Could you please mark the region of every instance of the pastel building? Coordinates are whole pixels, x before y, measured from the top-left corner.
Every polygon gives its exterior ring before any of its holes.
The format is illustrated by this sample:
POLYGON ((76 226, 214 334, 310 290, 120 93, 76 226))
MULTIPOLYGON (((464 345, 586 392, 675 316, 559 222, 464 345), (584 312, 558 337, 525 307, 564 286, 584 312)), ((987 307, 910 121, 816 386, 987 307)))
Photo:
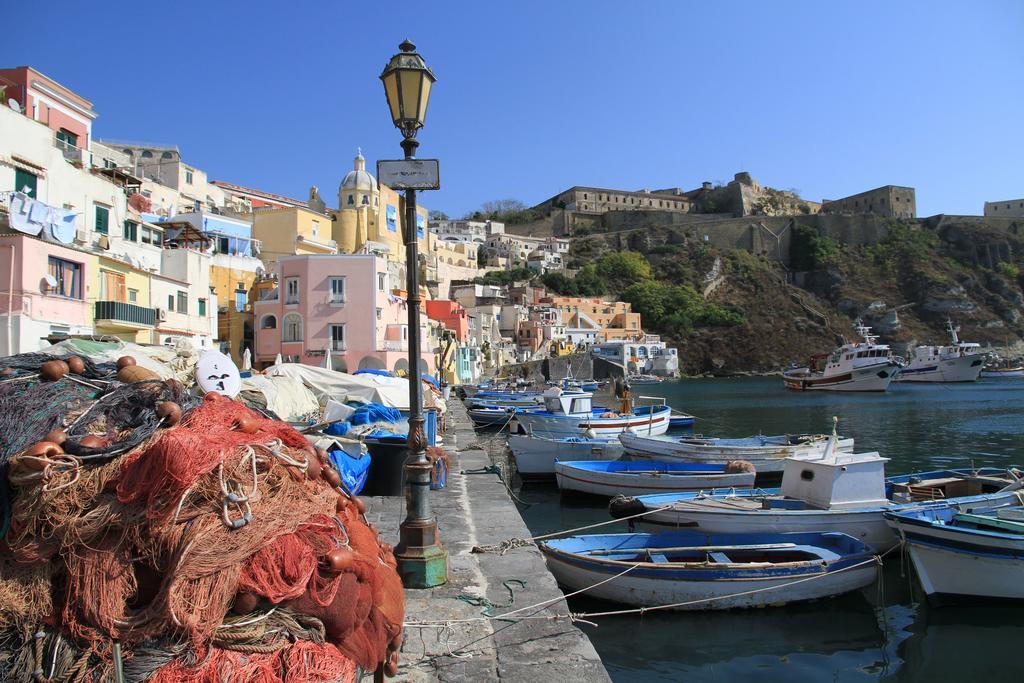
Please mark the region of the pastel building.
POLYGON ((575 328, 580 326, 574 323, 573 316, 580 314, 600 327, 596 341, 637 340, 644 336, 641 326, 641 315, 631 311, 631 305, 626 302, 609 302, 599 298, 552 296, 548 296, 541 301, 559 310, 568 327, 575 328))
POLYGON ((271 265, 283 257, 295 255, 320 254, 338 254, 338 244, 332 236, 333 224, 331 216, 303 207, 276 207, 258 209, 254 214, 252 234, 261 244, 260 256, 266 264, 271 265))
MULTIPOLYGON (((330 353, 330 367, 347 373, 361 369, 383 369, 396 372, 409 372, 408 353, 409 335, 406 300, 390 273, 387 260, 375 254, 306 254, 277 258, 277 286, 253 303, 255 330, 254 364, 260 367, 272 364, 279 353, 285 361, 324 366, 326 354, 330 353)), ((426 315, 419 331, 423 372, 433 373, 435 361, 426 315)))
MULTIPOLYGON (((6 110, 9 102, 14 101, 27 118, 49 128, 52 141, 65 153, 67 160, 79 163, 89 163, 88 154, 92 140, 92 123, 97 116, 90 101, 27 65, 12 68, 0 69, 0 85, 3 89, 3 105, 6 110)), ((6 134, 14 134, 10 129, 5 129, 6 134)))
POLYGON ((46 339, 55 336, 92 333, 97 256, 21 234, 0 235, 0 356, 37 351, 49 345, 46 339))
POLYGON ((440 323, 446 328, 454 333, 455 339, 461 343, 468 339, 469 329, 468 313, 459 303, 448 300, 432 300, 425 302, 426 311, 429 318, 440 323))

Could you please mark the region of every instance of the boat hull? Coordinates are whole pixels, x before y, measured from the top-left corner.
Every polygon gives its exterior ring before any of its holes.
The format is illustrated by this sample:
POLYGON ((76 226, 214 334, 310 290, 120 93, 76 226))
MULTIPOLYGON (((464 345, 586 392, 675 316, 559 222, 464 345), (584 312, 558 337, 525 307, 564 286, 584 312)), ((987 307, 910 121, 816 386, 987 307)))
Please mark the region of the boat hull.
POLYGON ((605 418, 592 415, 559 415, 543 412, 522 413, 516 416, 520 427, 528 433, 547 438, 579 437, 590 431, 596 439, 613 439, 625 431, 653 436, 665 434, 669 428, 670 410, 667 406, 645 414, 627 415, 605 418))
POLYGON ((509 435, 508 443, 520 474, 529 477, 546 477, 554 476, 555 459, 563 461, 603 460, 616 460, 623 456, 624 450, 618 441, 601 441, 591 440, 576 442, 570 442, 525 435, 509 435))
POLYGON ((982 370, 986 354, 968 354, 949 359, 939 359, 931 363, 912 364, 900 370, 894 381, 903 382, 969 382, 977 380, 982 370))
MULTIPOLYGON (((650 562, 609 562, 552 547, 545 542, 540 546, 550 571, 561 585, 574 591, 585 590, 588 596, 637 607, 659 607, 675 611, 716 610, 776 606, 792 602, 820 599, 853 591, 870 585, 877 577, 877 564, 869 552, 862 552, 792 567, 721 565, 709 561, 672 566, 650 562)), ((722 550, 727 554, 730 548, 723 545, 722 550)))
MULTIPOLYGON (((645 516, 643 520, 653 523, 689 528, 703 532, 719 534, 738 533, 843 532, 865 543, 880 553, 895 547, 899 539, 886 522, 884 513, 931 508, 978 505, 987 507, 1020 504, 1017 496, 1013 492, 1002 494, 997 493, 919 503, 893 504, 885 507, 839 510, 730 510, 725 507, 702 509, 672 507, 645 516)), ((656 503, 644 503, 647 510, 657 507, 656 503)))
POLYGON ((1024 377, 1024 369, 994 370, 982 370, 980 376, 983 378, 1017 378, 1024 377))
POLYGON ((623 471, 624 472, 596 471, 573 466, 572 462, 556 461, 553 466, 558 486, 561 490, 608 497, 619 495, 634 496, 660 492, 681 491, 697 491, 718 488, 752 488, 756 476, 754 472, 699 474, 690 474, 672 471, 657 473, 623 471))
POLYGON ((855 368, 849 371, 834 375, 827 376, 811 373, 788 372, 783 374, 784 385, 788 389, 802 391, 854 391, 863 392, 886 391, 899 369, 898 364, 890 362, 867 367, 855 368))
MULTIPOLYGON (((782 472, 786 458, 815 459, 822 457, 828 440, 824 437, 808 444, 765 446, 742 446, 687 443, 683 440, 649 439, 644 435, 624 434, 619 437, 627 453, 634 458, 668 461, 715 464, 724 464, 732 460, 744 460, 752 463, 759 474, 782 472)), ((852 437, 838 440, 836 448, 838 452, 852 452, 855 443, 852 437)))

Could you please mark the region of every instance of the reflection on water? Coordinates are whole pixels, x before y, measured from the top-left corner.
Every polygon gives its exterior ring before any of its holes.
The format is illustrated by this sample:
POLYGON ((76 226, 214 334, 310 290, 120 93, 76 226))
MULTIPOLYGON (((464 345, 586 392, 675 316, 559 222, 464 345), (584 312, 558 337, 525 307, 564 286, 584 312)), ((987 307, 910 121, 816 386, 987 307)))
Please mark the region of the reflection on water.
MULTIPOLYGON (((1024 637, 1024 608, 930 608, 917 602, 922 597, 899 556, 894 555, 882 572, 882 581, 862 591, 831 600, 771 609, 729 612, 658 613, 600 619, 598 628, 583 626, 616 681, 820 681, 1019 680, 1023 669, 1016 650, 1024 637)), ((855 437, 858 451, 877 450, 890 459, 889 474, 952 466, 1024 464, 1024 381, 994 380, 962 385, 898 385, 883 395, 784 392, 777 377, 752 379, 683 381, 643 387, 643 394, 665 396, 673 407, 698 416, 697 432, 730 437, 829 430, 833 414, 839 417, 840 433, 855 437)), ((534 534, 577 527, 609 519, 604 502, 588 497, 561 497, 553 484, 525 485, 519 495, 531 505, 521 511, 534 534)), ((573 612, 605 610, 609 604, 587 599, 573 599, 573 612)), ((625 531, 625 524, 615 524, 601 530, 625 531)))

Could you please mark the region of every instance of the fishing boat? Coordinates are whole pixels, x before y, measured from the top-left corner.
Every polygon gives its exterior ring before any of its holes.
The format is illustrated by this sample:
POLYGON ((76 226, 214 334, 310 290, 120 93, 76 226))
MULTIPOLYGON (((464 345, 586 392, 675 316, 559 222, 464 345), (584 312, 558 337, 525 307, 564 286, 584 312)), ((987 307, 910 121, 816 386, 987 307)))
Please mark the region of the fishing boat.
POLYGON ((992 600, 1002 604, 1008 601, 1024 601, 1024 527, 1024 507, 975 508, 970 514, 954 508, 886 513, 886 519, 908 551, 921 584, 930 602, 937 605, 953 603, 976 603, 980 600, 992 600))
POLYGON ((930 345, 918 345, 912 350, 908 364, 901 368, 894 381, 919 382, 967 382, 977 380, 983 368, 987 353, 981 351, 980 344, 959 341, 958 333, 960 328, 947 319, 947 327, 951 336, 952 343, 948 346, 930 345))
POLYGON ((878 337, 871 334, 869 327, 858 325, 857 330, 865 341, 844 344, 829 354, 813 356, 806 367, 790 368, 783 372, 784 386, 789 389, 804 391, 814 390, 833 391, 886 391, 900 367, 889 346, 875 343, 878 337))
POLYGON ((695 417, 691 415, 687 415, 682 413, 674 413, 670 416, 669 429, 680 429, 692 427, 695 421, 695 417))
MULTIPOLYGON (((823 456, 829 437, 822 434, 804 434, 765 436, 760 435, 743 438, 719 438, 698 436, 678 438, 667 437, 649 438, 645 435, 624 433, 619 438, 625 450, 632 458, 707 464, 724 464, 735 459, 751 462, 760 474, 782 472, 786 458, 817 459, 823 456)), ((852 438, 839 437, 835 447, 841 452, 851 452, 855 443, 852 438)))
POLYGON ((625 451, 617 439, 595 439, 579 436, 556 438, 547 438, 531 435, 511 434, 507 441, 520 475, 526 477, 552 477, 555 472, 554 467, 556 460, 565 461, 607 461, 620 459, 625 451))
POLYGON ((995 360, 984 366, 980 374, 981 378, 989 379, 1010 378, 1015 378, 1024 377, 1024 366, 1017 362, 995 360))
POLYGON ((883 513, 934 508, 958 507, 965 512, 975 507, 1019 505, 1018 491, 1022 484, 1006 470, 995 468, 941 470, 884 478, 884 459, 876 452, 854 454, 829 452, 819 460, 786 459, 781 489, 757 489, 746 491, 719 490, 699 493, 658 494, 612 500, 610 511, 615 518, 649 511, 643 521, 691 528, 707 533, 829 531, 847 532, 883 553, 898 542, 886 523, 883 513))
POLYGON ((680 491, 696 491, 720 488, 748 488, 754 485, 756 473, 750 463, 733 463, 729 465, 712 465, 671 462, 625 461, 586 461, 566 462, 559 459, 554 462, 554 471, 559 489, 609 497, 619 495, 636 496, 657 492, 680 491))
POLYGON ((482 396, 478 395, 474 397, 466 399, 465 403, 467 408, 490 405, 491 406, 540 407, 543 403, 543 397, 541 392, 531 392, 529 393, 522 393, 490 394, 482 396))
POLYGON ((630 398, 623 401, 624 410, 616 411, 592 407, 592 394, 588 392, 564 392, 556 387, 545 392, 543 409, 517 412, 518 431, 548 438, 583 436, 596 439, 613 438, 626 431, 654 436, 663 434, 668 430, 671 408, 663 403, 633 408, 630 398))
POLYGON ((754 534, 711 535, 678 532, 583 535, 539 542, 548 567, 560 584, 573 591, 587 589, 586 595, 632 606, 676 610, 701 610, 763 607, 835 596, 868 586, 876 579, 877 561, 870 548, 855 538, 839 533, 754 534))
POLYGON ((485 404, 478 404, 467 408, 467 413, 476 427, 502 426, 508 424, 517 411, 516 407, 512 406, 500 406, 485 404))

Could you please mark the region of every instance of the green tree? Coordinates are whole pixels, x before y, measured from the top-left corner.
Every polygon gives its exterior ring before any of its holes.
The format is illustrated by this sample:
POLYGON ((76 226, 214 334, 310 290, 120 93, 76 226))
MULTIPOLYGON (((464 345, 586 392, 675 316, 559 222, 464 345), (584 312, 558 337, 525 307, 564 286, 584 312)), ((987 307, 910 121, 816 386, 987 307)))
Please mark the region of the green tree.
POLYGON ((820 269, 829 263, 839 254, 839 243, 818 233, 813 227, 798 225, 793 231, 790 246, 790 264, 793 269, 799 271, 807 271, 820 269))
POLYGON ((642 253, 630 251, 620 251, 604 254, 597 263, 597 273, 613 284, 628 285, 651 277, 651 266, 642 253))
POLYGON ((605 294, 607 290, 605 282, 599 274, 594 264, 586 264, 580 269, 575 278, 578 296, 600 296, 605 294))
POLYGON ((559 272, 548 272, 543 275, 541 280, 546 289, 560 295, 569 296, 574 296, 578 295, 578 288, 576 282, 571 278, 559 272))

